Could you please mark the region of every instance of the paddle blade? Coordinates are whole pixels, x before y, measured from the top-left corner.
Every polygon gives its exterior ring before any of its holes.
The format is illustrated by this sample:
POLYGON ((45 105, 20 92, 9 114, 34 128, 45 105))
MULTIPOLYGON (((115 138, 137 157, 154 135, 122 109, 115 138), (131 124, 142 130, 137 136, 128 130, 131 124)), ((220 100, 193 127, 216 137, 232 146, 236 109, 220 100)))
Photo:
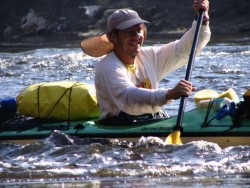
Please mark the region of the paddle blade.
POLYGON ((165 144, 177 144, 182 145, 182 142, 180 138, 181 132, 180 131, 176 131, 170 134, 169 135, 166 139, 165 142, 165 144))

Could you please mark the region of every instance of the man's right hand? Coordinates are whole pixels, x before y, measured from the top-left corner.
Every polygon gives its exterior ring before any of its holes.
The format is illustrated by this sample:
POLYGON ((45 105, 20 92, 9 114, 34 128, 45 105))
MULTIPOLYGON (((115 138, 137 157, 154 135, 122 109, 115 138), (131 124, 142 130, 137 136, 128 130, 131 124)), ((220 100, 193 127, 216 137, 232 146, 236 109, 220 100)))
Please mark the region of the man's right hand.
POLYGON ((197 88, 193 87, 191 82, 184 80, 180 80, 176 86, 172 89, 169 89, 166 95, 166 100, 170 100, 174 99, 174 100, 178 99, 182 96, 188 97, 192 92, 193 91, 197 90, 195 89, 197 88))

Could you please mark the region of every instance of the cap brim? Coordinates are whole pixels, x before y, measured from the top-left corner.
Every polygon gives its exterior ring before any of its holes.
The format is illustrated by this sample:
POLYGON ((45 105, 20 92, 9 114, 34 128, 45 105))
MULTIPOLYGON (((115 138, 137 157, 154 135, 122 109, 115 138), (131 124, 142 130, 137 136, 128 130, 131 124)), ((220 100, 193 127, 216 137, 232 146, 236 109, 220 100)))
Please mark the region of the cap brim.
POLYGON ((123 30, 127 29, 135 25, 145 23, 149 23, 148 21, 136 18, 137 19, 133 19, 123 22, 115 27, 116 29, 123 30))
POLYGON ((107 54, 111 52, 114 48, 114 46, 112 42, 110 42, 107 36, 107 34, 103 34, 103 35, 96 36, 88 38, 82 41, 80 45, 83 52, 90 56, 95 57, 99 57, 107 54))

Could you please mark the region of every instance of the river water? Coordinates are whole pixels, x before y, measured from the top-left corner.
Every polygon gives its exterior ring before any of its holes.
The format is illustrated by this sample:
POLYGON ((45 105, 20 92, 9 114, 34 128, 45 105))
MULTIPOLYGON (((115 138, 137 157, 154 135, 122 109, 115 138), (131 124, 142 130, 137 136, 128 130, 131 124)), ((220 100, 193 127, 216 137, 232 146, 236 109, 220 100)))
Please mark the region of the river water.
MULTIPOLYGON (((226 148, 221 148, 215 143, 200 141, 188 143, 180 146, 176 145, 164 145, 156 138, 142 138, 134 143, 103 139, 82 139, 65 135, 56 131, 50 137, 27 145, 21 145, 9 143, 0 143, 0 185, 7 187, 104 187, 155 187, 159 188, 168 187, 250 187, 250 143, 246 146, 234 146, 226 148)), ((0 98, 17 96, 20 91, 31 84, 41 82, 65 80, 74 80, 93 84, 96 63, 100 60, 89 57, 78 48, 40 48, 31 50, 16 52, 0 52, 0 81, 1 85, 0 98)), ((234 89, 240 98, 250 85, 249 73, 250 45, 220 43, 208 45, 196 59, 191 80, 198 90, 205 89, 212 89, 218 92, 223 92, 230 88, 234 89)), ((185 77, 186 66, 169 75, 160 83, 160 87, 172 87, 181 79, 185 77)), ((170 115, 176 115, 179 107, 179 100, 164 107, 170 115)), ((186 111, 195 108, 192 94, 186 103, 186 111)))

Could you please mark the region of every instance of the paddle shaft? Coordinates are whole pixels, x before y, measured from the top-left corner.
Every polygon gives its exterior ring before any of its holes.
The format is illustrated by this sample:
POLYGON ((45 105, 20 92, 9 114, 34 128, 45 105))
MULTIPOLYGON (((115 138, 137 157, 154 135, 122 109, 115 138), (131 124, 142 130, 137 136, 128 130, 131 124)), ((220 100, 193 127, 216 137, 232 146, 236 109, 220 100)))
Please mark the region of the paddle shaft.
MULTIPOLYGON (((191 76, 194 62, 196 49, 198 41, 200 30, 201 27, 204 14, 204 11, 202 10, 200 10, 197 20, 197 24, 195 32, 192 46, 188 63, 186 73, 185 80, 189 81, 191 76)), ((183 119, 185 107, 186 105, 186 97, 184 96, 182 96, 180 102, 180 104, 178 112, 177 120, 176 125, 173 129, 176 131, 177 130, 181 130, 183 129, 182 126, 183 119)))

